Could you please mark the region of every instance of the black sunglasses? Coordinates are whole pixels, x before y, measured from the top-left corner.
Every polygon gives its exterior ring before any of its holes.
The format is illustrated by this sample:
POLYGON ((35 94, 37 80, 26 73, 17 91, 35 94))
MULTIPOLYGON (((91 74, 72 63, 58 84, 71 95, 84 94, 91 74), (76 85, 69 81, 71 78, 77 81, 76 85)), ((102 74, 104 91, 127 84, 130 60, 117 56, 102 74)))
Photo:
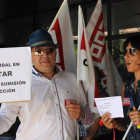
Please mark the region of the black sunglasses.
POLYGON ((127 53, 128 50, 129 52, 132 56, 135 56, 137 51, 137 49, 133 48, 129 48, 131 49, 124 49, 123 52, 124 57, 127 53))
POLYGON ((39 56, 44 54, 45 51, 47 55, 52 54, 55 50, 55 48, 47 48, 49 49, 41 50, 35 50, 30 52, 35 52, 35 55, 39 55, 39 56))

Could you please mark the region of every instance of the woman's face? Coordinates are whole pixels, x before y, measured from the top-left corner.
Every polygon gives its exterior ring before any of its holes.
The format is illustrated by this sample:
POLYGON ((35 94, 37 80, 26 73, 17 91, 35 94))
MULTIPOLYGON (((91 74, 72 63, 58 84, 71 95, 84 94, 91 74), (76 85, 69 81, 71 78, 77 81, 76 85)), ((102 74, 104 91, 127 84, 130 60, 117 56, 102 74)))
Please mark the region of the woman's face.
POLYGON ((128 72, 132 72, 137 73, 135 72, 140 72, 140 50, 136 49, 137 50, 135 54, 136 55, 131 55, 129 51, 130 48, 134 48, 130 45, 132 44, 130 42, 126 48, 127 52, 125 56, 124 57, 126 64, 126 65, 128 72))

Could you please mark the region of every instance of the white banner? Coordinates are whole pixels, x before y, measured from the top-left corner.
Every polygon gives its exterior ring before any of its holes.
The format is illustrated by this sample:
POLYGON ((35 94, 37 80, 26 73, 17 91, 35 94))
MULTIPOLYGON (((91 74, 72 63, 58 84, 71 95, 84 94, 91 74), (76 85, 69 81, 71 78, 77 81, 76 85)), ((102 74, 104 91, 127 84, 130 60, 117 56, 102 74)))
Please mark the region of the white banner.
POLYGON ((10 102, 29 101, 31 98, 31 81, 32 71, 31 66, 32 68, 31 55, 31 51, 30 47, 17 47, 13 48, 1 48, 0 51, 0 102, 10 102))
POLYGON ((99 94, 96 81, 95 76, 94 68, 91 56, 89 45, 87 37, 86 28, 85 30, 85 25, 83 17, 83 14, 80 6, 79 5, 78 20, 78 48, 77 65, 77 82, 78 82, 82 81, 85 93, 87 94, 88 98, 88 103, 90 108, 92 112, 97 113, 98 113, 97 109, 94 102, 94 97, 98 98, 99 96, 99 94))
POLYGON ((61 6, 59 10, 50 27, 48 31, 52 36, 53 39, 55 43, 59 43, 60 45, 58 49, 57 55, 56 58, 56 64, 63 70, 69 71, 70 72, 74 72, 72 73, 76 74, 76 63, 74 49, 74 45, 72 36, 72 32, 70 18, 68 5, 67 0, 64 0, 64 1, 61 6))
POLYGON ((96 65, 100 70, 102 74, 102 84, 105 89, 106 89, 110 96, 119 95, 121 95, 121 91, 122 81, 120 75, 117 70, 114 64, 113 63, 115 62, 113 62, 107 47, 106 48, 104 32, 103 17, 101 0, 98 0, 98 1, 87 26, 87 32, 88 36, 89 44, 91 51, 92 59, 95 67, 96 65))

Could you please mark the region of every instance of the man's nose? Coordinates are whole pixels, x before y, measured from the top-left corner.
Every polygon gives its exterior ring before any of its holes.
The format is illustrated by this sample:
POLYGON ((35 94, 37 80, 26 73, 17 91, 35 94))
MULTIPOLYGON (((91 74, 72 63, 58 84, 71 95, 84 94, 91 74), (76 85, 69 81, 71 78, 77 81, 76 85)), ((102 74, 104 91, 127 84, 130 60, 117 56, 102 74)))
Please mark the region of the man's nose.
POLYGON ((45 50, 42 56, 44 57, 48 57, 49 56, 49 52, 48 54, 45 50))

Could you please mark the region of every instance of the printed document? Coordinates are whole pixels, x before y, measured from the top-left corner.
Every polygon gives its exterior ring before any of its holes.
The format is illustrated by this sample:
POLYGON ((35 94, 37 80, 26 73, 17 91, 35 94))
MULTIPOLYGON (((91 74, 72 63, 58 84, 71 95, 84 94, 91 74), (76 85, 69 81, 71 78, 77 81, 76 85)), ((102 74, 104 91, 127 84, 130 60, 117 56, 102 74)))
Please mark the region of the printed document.
POLYGON ((111 97, 97 98, 94 98, 95 100, 96 105, 100 115, 101 116, 106 113, 107 113, 107 112, 111 114, 111 117, 109 118, 117 118, 124 117, 122 105, 122 101, 121 96, 115 96, 111 97))

